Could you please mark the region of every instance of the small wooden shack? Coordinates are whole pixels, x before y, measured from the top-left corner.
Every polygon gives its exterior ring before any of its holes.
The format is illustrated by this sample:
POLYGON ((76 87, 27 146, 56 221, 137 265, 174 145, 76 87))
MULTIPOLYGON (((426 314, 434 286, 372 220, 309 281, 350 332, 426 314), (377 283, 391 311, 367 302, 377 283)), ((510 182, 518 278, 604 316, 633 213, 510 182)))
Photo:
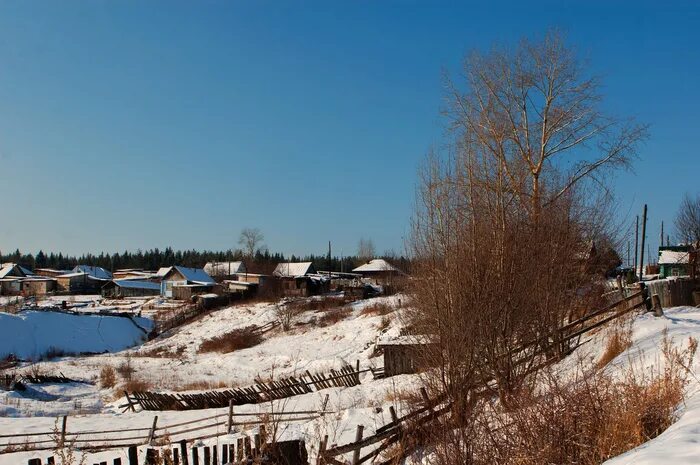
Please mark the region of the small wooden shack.
POLYGON ((330 279, 326 276, 319 275, 314 267, 312 262, 301 262, 297 263, 279 263, 273 272, 273 276, 280 280, 281 284, 282 294, 289 297, 306 297, 321 294, 329 291, 330 279))
POLYGON ((393 376, 401 374, 412 374, 421 371, 422 367, 422 359, 421 355, 425 349, 427 345, 431 344, 430 340, 425 336, 415 335, 406 335, 381 340, 377 343, 377 347, 383 351, 384 367, 385 376, 393 376))

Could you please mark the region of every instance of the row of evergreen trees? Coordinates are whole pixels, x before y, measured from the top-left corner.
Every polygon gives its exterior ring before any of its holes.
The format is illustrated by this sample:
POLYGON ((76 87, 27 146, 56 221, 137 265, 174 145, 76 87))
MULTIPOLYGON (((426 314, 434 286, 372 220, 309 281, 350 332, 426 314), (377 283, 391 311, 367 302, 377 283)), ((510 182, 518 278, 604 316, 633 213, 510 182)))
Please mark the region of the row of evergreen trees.
MULTIPOLYGON (((205 263, 212 261, 233 261, 245 259, 241 250, 213 251, 181 250, 175 251, 169 247, 163 250, 157 248, 145 251, 116 253, 112 254, 101 253, 97 255, 88 253, 80 256, 72 256, 52 252, 48 254, 40 250, 37 254, 23 253, 18 249, 10 254, 3 254, 0 250, 0 263, 14 262, 30 269, 41 268, 50 268, 62 270, 72 269, 79 264, 98 266, 111 270, 130 268, 149 270, 156 270, 161 267, 176 265, 191 267, 203 267, 205 263)), ((249 272, 270 273, 278 263, 284 262, 311 261, 317 270, 329 270, 329 262, 331 271, 349 271, 365 261, 356 257, 332 257, 330 262, 327 255, 308 255, 303 257, 292 255, 288 257, 281 253, 271 253, 266 250, 257 252, 253 258, 244 260, 249 272)), ((400 269, 408 270, 408 260, 403 257, 389 259, 400 269)))

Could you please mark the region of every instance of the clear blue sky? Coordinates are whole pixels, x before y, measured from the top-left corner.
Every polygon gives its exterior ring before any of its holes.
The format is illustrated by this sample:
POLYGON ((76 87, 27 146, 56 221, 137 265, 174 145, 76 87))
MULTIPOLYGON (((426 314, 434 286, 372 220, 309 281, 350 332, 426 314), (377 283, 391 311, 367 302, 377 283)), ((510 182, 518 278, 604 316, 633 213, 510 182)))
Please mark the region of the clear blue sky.
POLYGON ((241 227, 260 227, 271 250, 300 254, 324 252, 330 239, 336 252, 354 253, 361 235, 373 239, 379 252, 389 249, 402 250, 402 238, 408 235, 417 167, 428 149, 441 141, 442 71, 456 72, 464 53, 559 27, 605 81, 606 107, 621 115, 632 115, 651 125, 651 139, 644 147, 635 172, 616 177, 620 213, 632 219, 645 201, 649 204, 652 248, 658 243, 658 222, 671 221, 684 191, 698 192, 698 151, 695 136, 700 129, 700 3, 683 1, 670 6, 639 2, 457 2, 359 1, 306 2, 4 1, 0 10, 0 250, 48 250, 75 253, 158 247, 225 249, 235 246, 241 227))

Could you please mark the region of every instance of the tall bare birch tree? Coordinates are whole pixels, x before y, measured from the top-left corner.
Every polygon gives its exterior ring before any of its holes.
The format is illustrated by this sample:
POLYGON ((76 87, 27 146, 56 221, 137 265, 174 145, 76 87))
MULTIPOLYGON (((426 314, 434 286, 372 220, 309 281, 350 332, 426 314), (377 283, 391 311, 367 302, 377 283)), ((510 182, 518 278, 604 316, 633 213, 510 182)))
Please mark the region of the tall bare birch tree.
POLYGON ((646 137, 646 127, 602 113, 599 81, 589 76, 559 35, 553 32, 540 41, 523 40, 515 50, 496 49, 486 54, 473 53, 464 61, 465 90, 452 81, 448 86, 448 116, 453 142, 447 156, 431 156, 422 173, 412 242, 420 285, 415 288, 416 327, 435 336, 438 343, 425 353, 431 364, 439 366, 438 376, 429 379, 435 389, 448 393, 456 403, 456 418, 469 416, 471 388, 495 389, 504 404, 521 390, 531 388, 536 350, 518 351, 523 342, 540 340, 543 347, 556 347, 555 329, 596 305, 598 276, 591 274, 587 261, 592 242, 604 232, 607 217, 605 177, 612 169, 630 167, 641 141, 646 137))

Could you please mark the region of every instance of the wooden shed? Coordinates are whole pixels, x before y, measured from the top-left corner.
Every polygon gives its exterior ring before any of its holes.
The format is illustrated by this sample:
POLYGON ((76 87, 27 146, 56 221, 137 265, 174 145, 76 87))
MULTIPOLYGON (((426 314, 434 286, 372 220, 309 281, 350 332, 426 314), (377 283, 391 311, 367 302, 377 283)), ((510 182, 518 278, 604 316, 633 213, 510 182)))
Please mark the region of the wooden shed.
POLYGON ((104 285, 101 292, 103 297, 112 298, 137 297, 156 296, 160 294, 161 287, 159 283, 142 280, 130 280, 114 280, 104 285))
POLYGON ((412 374, 421 371, 422 367, 421 355, 423 350, 431 343, 426 336, 409 335, 407 336, 400 336, 378 341, 377 347, 383 351, 384 367, 384 372, 386 376, 393 376, 401 374, 412 374))

